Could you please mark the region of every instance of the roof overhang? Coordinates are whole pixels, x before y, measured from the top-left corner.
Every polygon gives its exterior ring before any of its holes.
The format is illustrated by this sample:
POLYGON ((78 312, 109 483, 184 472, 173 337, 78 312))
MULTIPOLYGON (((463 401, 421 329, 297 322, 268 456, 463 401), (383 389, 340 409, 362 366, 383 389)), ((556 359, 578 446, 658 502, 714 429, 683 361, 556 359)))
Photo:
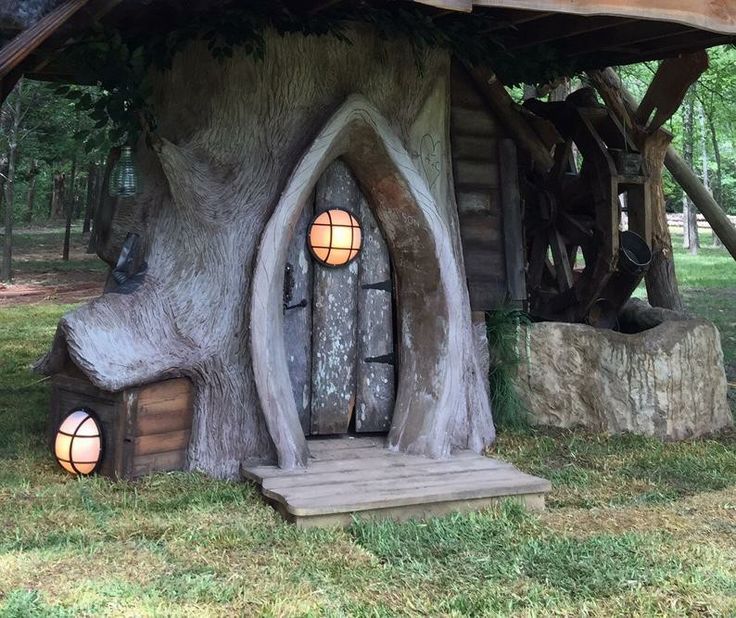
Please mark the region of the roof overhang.
MULTIPOLYGON (((550 58, 564 60, 568 72, 660 59, 736 41, 736 0, 571 0, 414 0, 440 28, 444 20, 483 19, 480 32, 498 42, 499 58, 492 63, 501 78, 507 81, 542 81, 549 78, 543 70, 550 58), (525 59, 537 59, 537 71, 519 68, 525 59)), ((87 31, 94 20, 122 31, 144 36, 173 27, 171 23, 235 2, 247 6, 245 0, 192 0, 186 3, 173 0, 61 0, 55 9, 25 31, 4 34, 16 36, 0 50, 0 59, 11 57, 11 63, 0 63, 0 97, 10 89, 20 74, 52 81, 81 82, 76 70, 65 56, 64 50, 87 31)), ((310 15, 335 9, 355 9, 357 16, 367 0, 281 0, 294 11, 310 15)), ((397 0, 373 0, 378 4, 386 5, 397 0)))
POLYGON ((604 16, 663 21, 682 24, 690 27, 719 33, 736 35, 736 0, 648 0, 644 3, 640 0, 413 0, 418 3, 448 10, 470 12, 476 7, 497 8, 587 16, 604 16))

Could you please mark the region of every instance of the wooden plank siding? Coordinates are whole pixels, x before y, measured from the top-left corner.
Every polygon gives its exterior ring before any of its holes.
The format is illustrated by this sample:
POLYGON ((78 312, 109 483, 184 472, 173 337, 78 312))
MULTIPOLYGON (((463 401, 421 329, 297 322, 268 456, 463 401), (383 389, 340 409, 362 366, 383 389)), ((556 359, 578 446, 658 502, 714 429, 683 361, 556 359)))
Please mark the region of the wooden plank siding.
POLYGON ((473 311, 487 311, 509 304, 522 305, 526 290, 520 279, 523 275, 524 252, 522 244, 521 209, 518 187, 518 171, 513 143, 496 117, 486 104, 464 71, 453 69, 451 87, 451 137, 454 180, 465 266, 471 306, 473 311))

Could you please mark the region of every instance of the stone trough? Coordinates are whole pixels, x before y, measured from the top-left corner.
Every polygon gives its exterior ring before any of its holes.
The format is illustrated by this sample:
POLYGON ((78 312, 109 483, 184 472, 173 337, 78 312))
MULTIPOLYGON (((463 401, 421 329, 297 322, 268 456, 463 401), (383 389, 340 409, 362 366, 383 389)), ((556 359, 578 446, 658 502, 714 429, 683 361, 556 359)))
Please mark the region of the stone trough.
POLYGON ((517 389, 528 411, 533 424, 565 428, 582 427, 595 431, 617 434, 627 432, 669 440, 681 440, 705 435, 733 426, 733 419, 727 400, 727 386, 719 331, 713 324, 701 319, 669 319, 643 331, 629 334, 577 324, 545 322, 526 326, 520 340, 522 361, 517 374, 517 389))

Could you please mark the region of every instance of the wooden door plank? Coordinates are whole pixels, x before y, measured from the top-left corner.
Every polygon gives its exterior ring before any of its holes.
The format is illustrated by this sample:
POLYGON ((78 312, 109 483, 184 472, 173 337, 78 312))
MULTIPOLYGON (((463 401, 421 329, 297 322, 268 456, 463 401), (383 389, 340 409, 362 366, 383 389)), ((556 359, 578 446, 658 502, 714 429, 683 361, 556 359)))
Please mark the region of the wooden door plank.
POLYGON ((395 365, 369 359, 385 358, 394 354, 393 309, 393 291, 391 279, 391 266, 387 247, 377 223, 365 199, 361 201, 360 218, 363 231, 363 245, 359 262, 358 286, 357 369, 356 383, 357 395, 355 426, 357 432, 384 432, 390 429, 395 399, 395 365))
MULTIPOLYGON (((314 298, 312 327, 311 434, 337 434, 347 432, 355 404, 356 393, 355 389, 357 340, 357 260, 344 267, 330 268, 316 264, 314 269, 313 292, 314 298)), ((347 165, 338 159, 327 168, 317 183, 315 206, 316 214, 335 207, 358 213, 363 196, 347 165)))
POLYGON ((288 253, 284 276, 284 309, 283 326, 287 360, 296 407, 302 427, 306 435, 310 434, 312 339, 312 292, 313 262, 307 248, 306 240, 308 227, 314 214, 314 196, 304 206, 302 214, 295 228, 288 253))

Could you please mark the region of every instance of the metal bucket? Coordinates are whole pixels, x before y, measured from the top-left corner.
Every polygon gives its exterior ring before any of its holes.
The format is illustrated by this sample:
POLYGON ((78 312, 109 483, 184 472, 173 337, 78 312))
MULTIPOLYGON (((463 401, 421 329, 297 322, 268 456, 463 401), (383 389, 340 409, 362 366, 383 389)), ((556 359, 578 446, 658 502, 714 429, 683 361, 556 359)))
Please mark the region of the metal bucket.
POLYGON ((625 231, 620 234, 620 250, 618 264, 619 270, 632 275, 637 275, 646 271, 650 264, 652 259, 652 254, 651 250, 645 241, 637 234, 631 231, 625 231))
POLYGON ((616 328, 618 313, 642 280, 652 260, 652 252, 646 242, 636 233, 629 231, 625 231, 620 234, 620 245, 618 267, 609 280, 601 296, 592 307, 587 317, 588 323, 601 328, 616 328))

